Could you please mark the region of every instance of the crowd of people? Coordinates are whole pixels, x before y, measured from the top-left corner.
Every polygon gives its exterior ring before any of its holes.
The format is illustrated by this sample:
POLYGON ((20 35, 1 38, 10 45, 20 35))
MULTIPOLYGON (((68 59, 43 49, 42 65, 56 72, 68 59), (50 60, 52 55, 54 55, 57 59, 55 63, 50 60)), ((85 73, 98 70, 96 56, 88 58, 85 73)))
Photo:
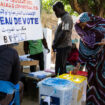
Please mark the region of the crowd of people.
MULTIPOLYGON (((88 72, 88 81, 89 87, 87 87, 87 91, 86 96, 87 94, 86 101, 86 105, 105 105, 105 54, 105 38, 104 40, 105 34, 105 19, 102 18, 98 16, 94 16, 94 15, 87 12, 80 14, 75 24, 75 29, 77 33, 80 37, 80 40, 79 49, 77 49, 76 44, 72 42, 71 38, 73 25, 73 20, 69 13, 65 11, 64 6, 61 2, 56 2, 53 6, 53 11, 54 11, 57 18, 61 18, 61 22, 58 26, 56 30, 54 39, 52 47, 53 51, 56 52, 55 73, 56 75, 66 73, 66 66, 67 64, 72 65, 76 66, 75 67, 72 73, 76 74, 82 64, 85 64, 86 68, 88 72)), ((7 45, 3 45, 1 46, 0 47, 0 80, 7 81, 9 81, 15 85, 18 84, 20 85, 21 95, 23 90, 23 85, 20 81, 20 63, 17 51, 7 45)), ((39 64, 40 70, 44 70, 44 69, 43 49, 42 45, 50 52, 45 39, 46 38, 39 40, 32 41, 34 40, 26 41, 24 43, 24 48, 25 54, 30 54, 30 56, 29 57, 35 60, 39 60, 39 64)), ((8 105, 9 101, 12 100, 12 97, 7 94, 0 92, 0 104, 3 105, 5 104, 1 104, 5 102, 7 103, 4 105, 8 105), (11 97, 11 98, 7 98, 10 97, 11 97)), ((35 72, 36 68, 32 66, 30 68, 31 72, 35 72)))

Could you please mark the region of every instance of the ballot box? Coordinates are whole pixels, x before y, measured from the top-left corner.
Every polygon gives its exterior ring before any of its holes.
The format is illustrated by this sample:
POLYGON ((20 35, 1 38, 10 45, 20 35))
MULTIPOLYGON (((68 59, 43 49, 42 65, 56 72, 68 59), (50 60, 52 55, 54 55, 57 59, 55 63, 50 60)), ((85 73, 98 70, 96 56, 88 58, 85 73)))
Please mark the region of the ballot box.
POLYGON ((73 88, 72 100, 71 105, 82 105, 82 101, 86 101, 86 92, 87 82, 87 78, 84 76, 77 75, 67 74, 63 74, 58 77, 59 78, 60 78, 72 81, 75 85, 75 88, 73 88))
POLYGON ((38 83, 39 89, 39 101, 40 105, 71 105, 71 101, 72 97, 71 97, 72 95, 74 83, 69 81, 69 80, 62 79, 58 78, 48 78, 44 80, 42 80, 42 81, 38 83))

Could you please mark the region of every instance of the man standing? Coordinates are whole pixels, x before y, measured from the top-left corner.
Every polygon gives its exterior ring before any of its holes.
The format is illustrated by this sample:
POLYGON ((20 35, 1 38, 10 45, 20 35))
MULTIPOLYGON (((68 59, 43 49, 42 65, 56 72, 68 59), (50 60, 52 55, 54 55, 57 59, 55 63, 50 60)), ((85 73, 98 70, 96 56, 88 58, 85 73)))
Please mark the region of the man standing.
POLYGON ((56 49, 56 63, 55 67, 56 75, 59 73, 60 74, 62 74, 66 72, 66 64, 68 53, 70 53, 71 48, 72 44, 71 38, 73 23, 72 17, 65 11, 64 6, 61 2, 56 2, 53 6, 53 11, 54 11, 57 18, 61 18, 61 23, 59 24, 57 29, 55 33, 55 37, 53 42, 53 46, 52 47, 55 52, 56 49))
MULTIPOLYGON (((44 70, 44 60, 43 47, 42 45, 44 45, 44 46, 48 51, 49 54, 50 50, 49 49, 45 38, 42 39, 38 40, 32 40, 24 42, 24 50, 25 54, 29 54, 28 53, 30 54, 30 58, 34 59, 35 60, 39 60, 39 64, 40 70, 44 70)), ((36 70, 36 66, 30 66, 30 70, 31 72, 35 72, 36 70)))

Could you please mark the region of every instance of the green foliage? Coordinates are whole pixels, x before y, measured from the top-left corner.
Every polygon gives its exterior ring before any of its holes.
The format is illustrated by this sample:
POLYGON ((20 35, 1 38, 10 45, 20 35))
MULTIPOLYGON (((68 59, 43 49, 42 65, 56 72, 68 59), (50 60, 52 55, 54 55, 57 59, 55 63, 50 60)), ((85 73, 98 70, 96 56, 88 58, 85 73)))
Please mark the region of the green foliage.
POLYGON ((52 13, 53 11, 52 12, 52 7, 55 1, 53 0, 42 0, 42 9, 43 9, 48 13, 52 13))
POLYGON ((103 1, 102 5, 105 10, 105 1, 103 1))
POLYGON ((97 10, 96 8, 98 4, 99 3, 95 4, 97 3, 93 0, 88 0, 88 5, 92 12, 92 13, 96 14, 97 10))
POLYGON ((88 6, 89 4, 90 8, 92 8, 96 5, 95 4, 94 0, 88 0, 88 6))
POLYGON ((65 0, 42 0, 42 9, 46 11, 48 13, 52 13, 53 12, 52 8, 53 4, 57 1, 61 1, 65 6, 65 10, 71 14, 72 15, 78 16, 76 15, 79 15, 75 12, 73 10, 69 4, 69 1, 65 0))
POLYGON ((79 5, 80 4, 82 4, 86 1, 84 0, 78 0, 79 5))
MULTIPOLYGON (((88 4, 87 4, 90 9, 91 9, 92 13, 94 13, 94 15, 97 11, 96 6, 97 6, 99 2, 95 1, 96 0, 87 0, 88 2, 88 4), (97 2, 97 4, 95 3, 97 2)), ((78 0, 78 3, 81 5, 83 5, 86 0, 78 0)))
MULTIPOLYGON (((94 5, 95 7, 95 1, 93 0, 87 0, 89 2, 88 3, 87 6, 88 4, 91 9, 94 5)), ((82 0, 78 0, 79 5, 80 4, 84 4, 84 3, 86 0, 82 0)))
POLYGON ((58 0, 62 2, 63 2, 64 5, 68 5, 69 4, 69 0, 58 0))

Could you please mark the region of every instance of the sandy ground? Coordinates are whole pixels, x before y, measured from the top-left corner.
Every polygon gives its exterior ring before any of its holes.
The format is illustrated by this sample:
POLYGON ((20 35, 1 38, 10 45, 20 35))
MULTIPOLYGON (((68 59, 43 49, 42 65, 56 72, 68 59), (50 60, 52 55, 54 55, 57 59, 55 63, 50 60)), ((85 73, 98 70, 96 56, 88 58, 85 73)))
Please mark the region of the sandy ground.
MULTIPOLYGON (((22 103, 22 105, 39 105, 38 102, 30 100, 26 98, 25 98, 22 103)), ((86 105, 84 101, 81 105, 86 105)))
POLYGON ((22 103, 22 105, 38 105, 38 103, 30 100, 24 99, 22 103))
POLYGON ((39 105, 37 101, 32 100, 25 98, 24 97, 22 104, 20 105, 39 105))

